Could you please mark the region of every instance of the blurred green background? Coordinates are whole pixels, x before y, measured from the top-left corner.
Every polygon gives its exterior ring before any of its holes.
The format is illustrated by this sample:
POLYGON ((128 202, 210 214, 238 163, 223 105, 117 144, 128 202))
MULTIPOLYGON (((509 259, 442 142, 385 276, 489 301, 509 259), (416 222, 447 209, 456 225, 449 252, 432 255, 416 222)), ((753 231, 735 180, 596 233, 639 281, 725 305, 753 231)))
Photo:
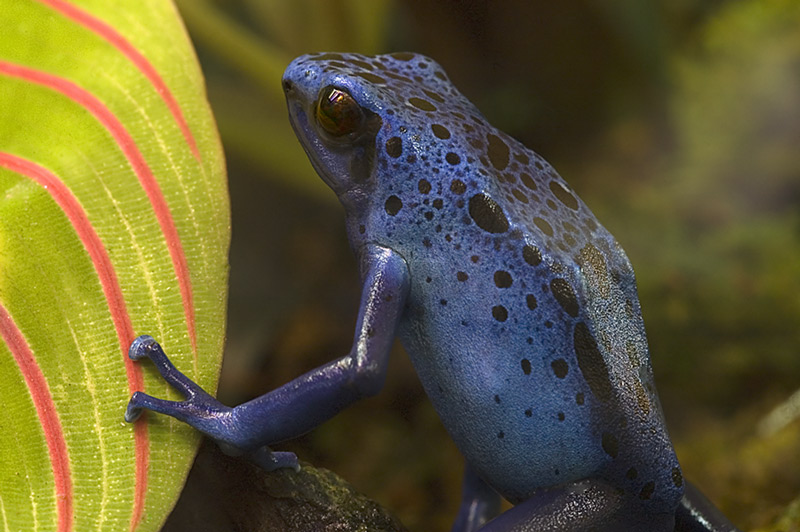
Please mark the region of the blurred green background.
MULTIPOLYGON (((288 124, 280 83, 281 71, 294 56, 310 51, 417 51, 435 58, 492 123, 547 157, 622 244, 636 269, 658 387, 672 436, 686 473, 738 524, 747 529, 800 530, 800 420, 765 433, 766 415, 800 387, 800 45, 800 3, 796 0, 579 0, 558 3, 546 0, 223 0, 178 0, 200 57, 228 159, 233 223, 228 342, 220 392, 224 401, 234 404, 267 391, 320 364, 346 353, 351 344, 359 294, 356 266, 344 235, 342 209, 311 169, 288 124)), ((413 530, 448 530, 458 503, 462 463, 423 393, 405 354, 397 347, 385 390, 304 437, 281 446, 320 466, 331 468, 392 510, 413 530)))

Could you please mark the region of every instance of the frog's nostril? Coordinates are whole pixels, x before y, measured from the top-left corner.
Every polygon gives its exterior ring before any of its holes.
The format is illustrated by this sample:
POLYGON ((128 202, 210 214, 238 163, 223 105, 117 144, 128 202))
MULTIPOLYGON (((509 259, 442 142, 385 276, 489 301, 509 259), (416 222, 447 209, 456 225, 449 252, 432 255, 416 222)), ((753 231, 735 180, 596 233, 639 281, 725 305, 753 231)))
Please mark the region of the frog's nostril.
POLYGON ((293 89, 293 83, 289 80, 283 80, 282 84, 284 92, 288 93, 289 92, 293 89))

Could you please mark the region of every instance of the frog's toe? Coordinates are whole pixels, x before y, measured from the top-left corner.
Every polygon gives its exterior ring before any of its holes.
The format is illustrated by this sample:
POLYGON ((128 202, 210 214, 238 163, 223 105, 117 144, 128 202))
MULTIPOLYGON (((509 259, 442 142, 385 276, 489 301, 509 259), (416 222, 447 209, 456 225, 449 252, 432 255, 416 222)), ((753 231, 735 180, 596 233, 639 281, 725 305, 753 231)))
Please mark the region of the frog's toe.
POLYGON ((196 396, 184 401, 174 401, 157 398, 142 392, 135 392, 132 396, 126 409, 125 418, 128 422, 135 421, 141 414, 143 410, 147 410, 170 416, 187 423, 215 439, 225 441, 228 434, 225 424, 227 413, 231 410, 206 394, 200 396, 196 396))
POLYGON ((131 345, 128 352, 128 355, 131 360, 138 360, 149 357, 156 348, 160 349, 159 345, 151 335, 143 335, 136 338, 131 345))
POLYGON ((139 392, 135 392, 132 396, 128 403, 124 417, 125 421, 129 423, 135 422, 142 414, 145 408, 142 406, 143 400, 142 396, 146 396, 146 394, 139 392))
POLYGON ((250 454, 250 459, 266 471, 271 471, 279 469, 288 468, 292 469, 296 472, 300 470, 300 466, 296 454, 291 452, 279 452, 271 451, 268 447, 264 446, 250 454))
POLYGON ((143 335, 136 338, 132 343, 128 351, 129 358, 136 361, 146 358, 150 360, 154 365, 166 382, 189 399, 194 398, 202 399, 207 401, 212 398, 199 386, 179 371, 171 362, 161 346, 152 336, 147 335, 143 335))

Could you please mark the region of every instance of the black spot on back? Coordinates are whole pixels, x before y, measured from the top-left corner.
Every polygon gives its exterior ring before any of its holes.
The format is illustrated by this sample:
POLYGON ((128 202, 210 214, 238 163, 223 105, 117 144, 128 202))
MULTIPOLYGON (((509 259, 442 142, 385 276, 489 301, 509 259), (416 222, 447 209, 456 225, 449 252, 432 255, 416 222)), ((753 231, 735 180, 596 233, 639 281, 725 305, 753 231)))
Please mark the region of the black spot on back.
POLYGON ((358 72, 354 74, 359 76, 373 83, 378 84, 385 84, 386 80, 379 76, 366 72, 358 72))
POLYGON ((505 214, 500 206, 492 199, 488 196, 481 193, 471 197, 469 201, 469 214, 478 227, 490 233, 502 233, 508 230, 509 224, 505 214))
POLYGON ((416 57, 416 54, 409 52, 397 52, 389 54, 392 58, 402 61, 410 61, 416 57))
POLYGON ((432 124, 431 128, 434 134, 437 138, 445 140, 450 138, 451 134, 449 130, 445 127, 439 124, 432 124))
POLYGON ((533 221, 538 228, 545 234, 552 237, 554 233, 551 225, 547 221, 540 217, 534 217, 533 221))
POLYGON ((491 164, 498 170, 502 170, 509 164, 509 146, 499 137, 492 134, 487 134, 488 146, 488 153, 491 164))
POLYGON ((420 98, 413 97, 408 99, 408 102, 415 107, 424 111, 435 111, 436 107, 428 101, 420 98))
POLYGON ((423 91, 427 96, 436 101, 440 103, 444 103, 445 99, 439 94, 425 89, 423 89, 423 91))
POLYGON ((614 398, 614 392, 607 366, 600 352, 596 341, 588 327, 582 322, 577 322, 574 331, 574 347, 579 368, 593 395, 601 402, 611 402, 614 398))
POLYGON ((579 307, 575 293, 571 286, 566 280, 559 278, 554 278, 550 283, 551 290, 555 298, 561 307, 572 317, 578 317, 579 307))
POLYGON ((507 288, 511 286, 513 282, 511 275, 507 272, 502 270, 497 270, 494 275, 494 279, 495 285, 499 288, 507 288))
POLYGON ((530 245, 525 245, 523 248, 523 258, 525 262, 532 266, 536 266, 542 262, 542 256, 540 251, 537 247, 530 245))
POLYGON ((551 181, 549 185, 550 189, 559 201, 572 210, 578 210, 578 200, 557 181, 551 181))
POLYGON ((394 158, 399 158, 402 154, 402 139, 399 137, 392 137, 386 141, 385 148, 388 155, 394 158))
POLYGON ((529 200, 527 196, 520 190, 516 188, 515 187, 512 191, 513 196, 519 201, 523 203, 528 204, 529 200))
POLYGON ((385 209, 387 213, 391 216, 396 215, 403 206, 402 201, 398 196, 392 195, 386 200, 385 205, 385 209))
POLYGON ((501 305, 496 306, 492 307, 492 314, 494 318, 498 321, 503 322, 507 320, 508 316, 508 312, 505 307, 501 305))
POLYGON ((619 450, 618 446, 618 442, 617 437, 610 433, 604 432, 602 435, 602 447, 605 452, 612 458, 616 458, 619 450))
POLYGON ((538 187, 535 182, 529 174, 523 172, 520 177, 524 185, 531 190, 537 190, 538 187))
POLYGON ((565 378, 568 373, 568 363, 562 358, 560 358, 555 360, 550 364, 556 376, 561 379, 565 378))

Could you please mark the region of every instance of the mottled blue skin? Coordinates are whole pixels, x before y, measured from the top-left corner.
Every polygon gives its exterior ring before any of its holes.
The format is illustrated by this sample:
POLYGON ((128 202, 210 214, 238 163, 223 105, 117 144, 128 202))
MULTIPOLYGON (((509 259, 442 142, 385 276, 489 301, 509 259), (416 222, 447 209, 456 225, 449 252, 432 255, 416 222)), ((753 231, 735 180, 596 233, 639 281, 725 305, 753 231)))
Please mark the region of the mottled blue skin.
POLYGON ((154 340, 145 337, 131 348, 132 357, 150 356, 165 377, 189 397, 185 402, 171 403, 136 393, 128 410, 129 421, 145 407, 184 419, 228 447, 244 450, 269 468, 295 465, 293 456, 263 447, 309 430, 360 397, 380 390, 392 337, 398 336, 409 354, 426 391, 467 462, 463 503, 454 531, 474 531, 497 513, 496 492, 518 506, 480 529, 485 531, 536 530, 672 530, 676 519, 687 530, 733 530, 699 494, 683 497, 685 484, 665 426, 655 388, 633 270, 622 248, 546 161, 491 125, 453 86, 438 64, 423 56, 404 53, 372 57, 349 54, 318 54, 300 57, 288 67, 283 79, 292 124, 316 171, 336 193, 345 209, 348 236, 361 265, 363 292, 354 345, 350 354, 234 410, 220 405, 173 369, 154 340), (345 135, 334 134, 319 121, 318 102, 327 98, 332 88, 349 96, 356 116, 345 135))
MULTIPOLYGON (((412 285, 398 335, 412 359, 420 379, 450 434, 477 474, 511 501, 525 500, 537 489, 599 475, 629 493, 651 492, 642 506, 650 512, 673 512, 682 493, 680 469, 666 431, 655 391, 632 268, 622 249, 547 162, 488 123, 476 108, 450 83, 439 66, 427 58, 402 54, 372 58, 328 54, 302 58, 291 64, 284 78, 293 81, 297 105, 310 115, 320 89, 331 84, 350 93, 359 104, 380 117, 374 173, 363 183, 354 183, 349 173, 326 176, 346 208, 348 236, 356 252, 370 241, 397 251, 408 263, 412 285), (584 323, 601 356, 592 362, 594 377, 581 371, 574 350, 575 325, 584 323), (502 213, 495 233, 480 227, 470 212, 470 198, 482 194, 495 201, 502 213), (553 281, 571 290, 576 308, 566 309, 553 294, 553 281), (536 266, 524 261, 523 251, 526 245, 542 258, 536 266), (602 437, 617 439, 615 457, 603 448, 602 437), (596 385, 609 393, 598 398, 587 379, 605 379, 596 385), (393 215, 385 205, 393 195, 403 204, 393 215), (400 155, 386 147, 391 138, 400 138, 400 155), (413 97, 436 109, 426 111, 408 102, 413 97), (450 138, 437 137, 432 124, 445 127, 450 138), (489 136, 495 136, 499 154, 489 153, 489 136), (458 155, 457 165, 447 161, 448 152, 458 155), (537 301, 532 311, 526 301, 529 294, 537 301), (636 478, 626 478, 631 467, 637 470, 636 478), (557 376, 554 363, 565 369, 557 376)), ((298 132, 307 147, 315 130, 301 124, 298 132)))

